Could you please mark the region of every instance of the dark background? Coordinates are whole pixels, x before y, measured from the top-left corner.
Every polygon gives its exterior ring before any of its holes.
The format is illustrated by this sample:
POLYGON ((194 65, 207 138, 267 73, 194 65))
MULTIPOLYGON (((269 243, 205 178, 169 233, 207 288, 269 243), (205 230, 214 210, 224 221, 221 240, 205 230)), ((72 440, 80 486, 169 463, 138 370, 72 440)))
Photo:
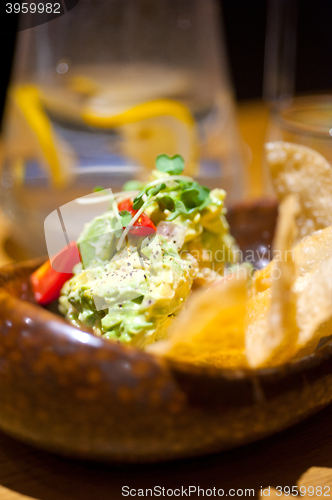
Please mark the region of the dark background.
MULTIPOLYGON (((263 93, 263 77, 265 36, 268 0, 220 0, 223 12, 226 42, 228 48, 230 71, 238 100, 261 98, 263 93)), ((332 0, 298 0, 296 4, 297 14, 297 41, 295 74, 295 90, 296 94, 332 90, 332 0)), ((284 0, 293 4, 296 0, 284 0)), ((278 3, 282 4, 283 0, 278 3)))
MULTIPOLYGON (((223 13, 226 44, 228 51, 230 70, 236 96, 238 100, 254 99, 261 98, 263 94, 263 78, 265 37, 268 0, 219 0, 223 13)), ((297 3, 297 49, 295 73, 295 93, 307 93, 319 91, 331 91, 332 87, 332 0, 283 0, 297 3)), ((1 115, 10 73, 12 57, 14 51, 15 35, 14 31, 8 29, 8 17, 3 10, 0 14, 2 22, 0 32, 0 39, 2 50, 0 89, 0 117, 1 115)))

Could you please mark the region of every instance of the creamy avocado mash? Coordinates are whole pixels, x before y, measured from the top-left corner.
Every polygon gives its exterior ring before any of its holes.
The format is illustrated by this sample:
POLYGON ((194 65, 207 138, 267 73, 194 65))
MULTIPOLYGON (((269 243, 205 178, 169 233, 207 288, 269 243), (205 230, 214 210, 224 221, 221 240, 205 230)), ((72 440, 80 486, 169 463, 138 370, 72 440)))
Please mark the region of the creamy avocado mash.
POLYGON ((128 197, 125 191, 116 195, 118 205, 113 203, 109 210, 87 224, 78 240, 82 262, 74 267, 74 276, 63 286, 60 298, 60 310, 73 324, 90 326, 96 334, 109 339, 136 345, 142 347, 165 337, 168 325, 188 298, 193 282, 203 281, 207 269, 209 276, 220 276, 226 263, 235 263, 236 246, 226 222, 224 204, 225 192, 219 189, 211 190, 200 185, 192 179, 181 175, 184 165, 181 156, 171 158, 161 154, 157 159, 156 166, 149 183, 145 184, 140 191, 128 197))

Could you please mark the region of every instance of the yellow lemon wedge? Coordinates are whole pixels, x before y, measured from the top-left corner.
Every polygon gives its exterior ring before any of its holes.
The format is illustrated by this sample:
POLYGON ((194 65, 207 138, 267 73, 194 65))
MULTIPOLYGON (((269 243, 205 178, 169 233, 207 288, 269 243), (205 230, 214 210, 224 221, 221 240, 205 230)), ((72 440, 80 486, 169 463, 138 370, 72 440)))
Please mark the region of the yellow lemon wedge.
POLYGON ((122 137, 122 150, 125 155, 133 158, 145 167, 150 170, 154 167, 156 156, 162 152, 171 156, 181 154, 186 162, 185 174, 192 175, 196 172, 198 153, 198 134, 195 120, 188 108, 183 104, 177 101, 169 99, 158 99, 129 106, 105 107, 96 101, 85 107, 82 112, 82 118, 85 123, 90 126, 104 129, 117 128, 122 137))
MULTIPOLYGON (((15 106, 15 108, 12 128, 22 132, 18 141, 14 141, 16 144, 21 141, 21 146, 18 147, 19 154, 14 154, 17 164, 17 157, 37 157, 43 167, 50 175, 52 183, 55 187, 61 187, 65 185, 70 177, 73 166, 75 162, 75 155, 68 143, 58 137, 52 126, 51 122, 44 111, 40 100, 38 87, 31 85, 14 87, 10 93, 11 99, 15 106)), ((9 145, 8 151, 9 156, 13 156, 12 149, 9 145)))

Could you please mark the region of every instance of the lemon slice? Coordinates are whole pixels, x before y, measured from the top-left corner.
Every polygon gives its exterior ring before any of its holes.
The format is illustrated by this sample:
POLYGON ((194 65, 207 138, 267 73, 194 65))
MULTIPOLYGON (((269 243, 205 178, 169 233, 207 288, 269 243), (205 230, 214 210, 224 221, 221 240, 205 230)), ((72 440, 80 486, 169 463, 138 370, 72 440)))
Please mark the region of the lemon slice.
POLYGON ((182 103, 169 99, 158 99, 129 106, 116 106, 105 108, 104 101, 95 99, 82 110, 82 120, 90 126, 104 129, 117 128, 122 136, 122 151, 129 157, 134 158, 148 169, 154 168, 156 156, 162 152, 172 156, 180 153, 186 161, 186 174, 193 175, 197 169, 198 147, 198 136, 196 122, 188 108, 182 103))
MULTIPOLYGON (((19 137, 19 141, 14 141, 17 143, 21 141, 27 146, 19 148, 21 157, 38 157, 42 165, 50 175, 53 185, 60 188, 66 184, 71 174, 75 161, 75 155, 68 143, 61 138, 57 136, 50 121, 44 111, 40 101, 38 88, 33 85, 16 87, 11 91, 10 96, 16 107, 16 114, 14 111, 14 121, 12 128, 16 127, 23 132, 23 136, 19 137)), ((20 155, 16 154, 16 158, 20 155)))

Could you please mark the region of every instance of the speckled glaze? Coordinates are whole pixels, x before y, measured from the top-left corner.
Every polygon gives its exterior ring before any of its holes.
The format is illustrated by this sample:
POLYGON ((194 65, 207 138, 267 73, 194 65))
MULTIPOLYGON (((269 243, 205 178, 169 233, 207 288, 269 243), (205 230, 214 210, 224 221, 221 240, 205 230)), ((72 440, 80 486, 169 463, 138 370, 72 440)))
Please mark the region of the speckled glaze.
MULTIPOLYGON (((332 346, 327 345, 313 355, 278 369, 255 371, 226 371, 169 363, 143 352, 94 337, 73 327, 63 319, 35 304, 29 286, 29 275, 41 262, 34 261, 5 267, 0 272, 0 427, 11 435, 42 448, 66 455, 91 459, 132 462, 153 461, 199 455, 226 449, 256 440, 292 425, 328 404, 332 398, 332 346)), ((253 206, 237 207, 230 211, 229 218, 234 234, 242 246, 253 248, 271 243, 277 209, 274 203, 264 202, 253 206)))

